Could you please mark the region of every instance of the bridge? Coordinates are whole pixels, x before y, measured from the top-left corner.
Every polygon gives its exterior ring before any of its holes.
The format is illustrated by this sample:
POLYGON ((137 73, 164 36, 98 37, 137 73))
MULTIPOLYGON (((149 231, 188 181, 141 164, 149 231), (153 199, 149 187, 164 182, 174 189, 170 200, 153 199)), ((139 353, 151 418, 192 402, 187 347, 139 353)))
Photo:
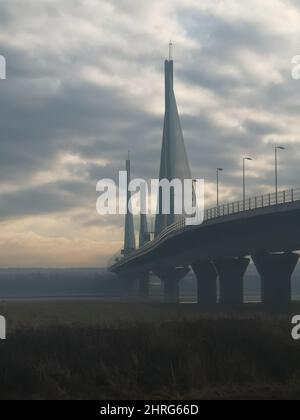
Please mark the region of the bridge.
MULTIPOLYGON (((140 225, 139 248, 136 248, 133 218, 129 211, 126 216, 124 248, 119 256, 114 258, 109 268, 111 272, 115 273, 126 283, 128 294, 137 294, 141 300, 149 299, 149 275, 151 271, 160 278, 164 287, 164 298, 167 303, 179 303, 179 283, 192 268, 197 279, 198 303, 204 307, 217 305, 219 294, 219 304, 229 307, 240 307, 244 301, 244 276, 252 258, 261 279, 263 304, 268 308, 278 310, 287 309, 292 302, 291 278, 299 259, 297 252, 300 248, 300 188, 290 190, 266 194, 216 206, 205 210, 203 223, 191 226, 187 225, 185 215, 179 216, 172 213, 166 217, 159 209, 155 222, 154 237, 150 236, 145 215, 141 215, 140 225)), ((165 62, 165 115, 159 179, 192 179, 187 156, 173 87, 173 62, 171 58, 165 62)), ((130 182, 130 162, 128 158, 126 166, 130 182)), ((171 195, 170 200, 175 200, 171 195)))

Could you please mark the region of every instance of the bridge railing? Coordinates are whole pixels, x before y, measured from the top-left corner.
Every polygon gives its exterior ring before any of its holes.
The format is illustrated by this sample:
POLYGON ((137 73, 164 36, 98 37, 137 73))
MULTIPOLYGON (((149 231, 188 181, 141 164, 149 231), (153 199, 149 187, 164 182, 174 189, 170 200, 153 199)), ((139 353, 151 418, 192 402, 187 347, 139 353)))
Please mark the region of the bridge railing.
POLYGON ((123 260, 124 256, 122 255, 120 251, 116 253, 112 256, 111 256, 107 262, 107 267, 110 267, 119 262, 122 260, 123 260))
POLYGON ((151 241, 147 243, 142 247, 138 249, 134 252, 126 257, 122 256, 120 252, 111 257, 108 262, 108 267, 112 266, 121 262, 123 262, 130 258, 134 255, 137 255, 144 252, 149 248, 153 246, 155 243, 159 242, 172 233, 176 231, 176 232, 181 230, 185 228, 186 227, 185 218, 186 217, 181 216, 179 220, 175 223, 171 225, 166 228, 157 236, 151 241))
POLYGON ((246 198, 245 203, 243 200, 230 203, 222 205, 218 207, 214 207, 206 210, 204 220, 210 220, 222 217, 237 214, 242 212, 260 209, 277 205, 285 204, 300 200, 300 189, 290 189, 292 190, 281 191, 277 193, 279 194, 274 193, 261 195, 256 197, 246 198))
MULTIPOLYGON (((291 203, 296 201, 300 201, 300 189, 293 189, 289 190, 283 191, 277 193, 266 194, 254 197, 248 198, 244 201, 237 201, 208 209, 205 210, 204 215, 204 222, 219 218, 237 214, 247 211, 252 211, 273 206, 291 203)), ((180 220, 164 229, 159 235, 132 254, 127 257, 114 256, 114 264, 111 260, 109 265, 117 264, 131 258, 132 256, 144 253, 147 249, 152 247, 155 243, 159 242, 172 233, 177 232, 186 228, 186 216, 182 216, 180 220)))

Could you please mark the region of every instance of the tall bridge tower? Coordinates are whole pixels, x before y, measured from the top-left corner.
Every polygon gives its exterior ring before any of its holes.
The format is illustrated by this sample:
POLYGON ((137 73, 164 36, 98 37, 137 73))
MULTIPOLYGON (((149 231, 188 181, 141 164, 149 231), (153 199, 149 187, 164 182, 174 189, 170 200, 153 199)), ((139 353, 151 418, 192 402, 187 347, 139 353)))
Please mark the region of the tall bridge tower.
MULTIPOLYGON (((165 61, 165 112, 162 144, 159 179, 166 179, 170 182, 175 179, 183 180, 186 179, 192 179, 191 172, 185 147, 182 129, 174 91, 174 75, 173 71, 174 65, 172 54, 172 43, 170 43, 170 50, 169 59, 165 61)), ((155 222, 155 237, 168 226, 174 223, 179 216, 174 214, 174 192, 172 188, 170 199, 171 214, 165 216, 162 211, 162 190, 159 191, 158 204, 158 213, 155 222)))
POLYGON ((129 255, 136 250, 136 245, 134 227, 133 215, 132 214, 128 209, 130 200, 131 198, 131 194, 128 190, 128 188, 131 178, 131 165, 130 158, 128 155, 128 159, 126 161, 127 183, 127 210, 125 218, 125 227, 124 244, 124 248, 122 251, 122 253, 125 257, 129 255))

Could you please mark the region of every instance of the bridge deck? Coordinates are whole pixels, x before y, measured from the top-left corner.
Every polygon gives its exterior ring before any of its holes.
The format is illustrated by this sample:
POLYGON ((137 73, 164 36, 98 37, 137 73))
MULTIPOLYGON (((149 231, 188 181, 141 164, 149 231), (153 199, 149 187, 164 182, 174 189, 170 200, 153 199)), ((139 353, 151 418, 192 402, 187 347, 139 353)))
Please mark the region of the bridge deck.
MULTIPOLYGON (((161 234, 141 248, 137 250, 129 256, 121 258, 109 267, 110 272, 116 272, 126 270, 134 264, 138 264, 145 256, 149 256, 155 251, 172 239, 176 238, 180 240, 180 237, 187 233, 197 233, 197 238, 206 227, 222 226, 240 221, 248 222, 252 219, 259 218, 263 216, 286 214, 291 212, 300 211, 300 189, 293 189, 278 193, 278 195, 274 194, 267 194, 247 199, 245 202, 239 201, 212 208, 205 211, 203 223, 195 226, 186 226, 184 218, 179 222, 169 226, 161 234)), ((190 244, 191 249, 194 244, 190 244)))

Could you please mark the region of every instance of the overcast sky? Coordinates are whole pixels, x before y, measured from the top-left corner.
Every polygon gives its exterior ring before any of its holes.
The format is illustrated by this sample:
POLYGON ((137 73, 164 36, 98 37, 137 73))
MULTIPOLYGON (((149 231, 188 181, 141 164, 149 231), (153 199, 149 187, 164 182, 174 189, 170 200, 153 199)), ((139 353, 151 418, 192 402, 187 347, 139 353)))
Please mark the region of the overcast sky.
POLYGON ((194 177, 206 179, 207 206, 215 204, 215 167, 224 166, 221 189, 222 201, 227 202, 241 197, 241 159, 248 154, 255 159, 248 167, 248 193, 252 195, 272 191, 274 187, 274 144, 287 145, 287 150, 280 155, 280 188, 300 187, 300 82, 291 78, 291 57, 300 54, 300 3, 295 0, 58 0, 0 0, 0 53, 7 59, 7 79, 0 82, 0 267, 103 266, 109 256, 123 245, 122 219, 117 217, 102 218, 96 214, 96 183, 99 178, 116 176, 130 148, 134 176, 158 177, 164 110, 163 62, 167 55, 169 39, 174 42, 175 74, 175 89, 188 153, 194 177))

